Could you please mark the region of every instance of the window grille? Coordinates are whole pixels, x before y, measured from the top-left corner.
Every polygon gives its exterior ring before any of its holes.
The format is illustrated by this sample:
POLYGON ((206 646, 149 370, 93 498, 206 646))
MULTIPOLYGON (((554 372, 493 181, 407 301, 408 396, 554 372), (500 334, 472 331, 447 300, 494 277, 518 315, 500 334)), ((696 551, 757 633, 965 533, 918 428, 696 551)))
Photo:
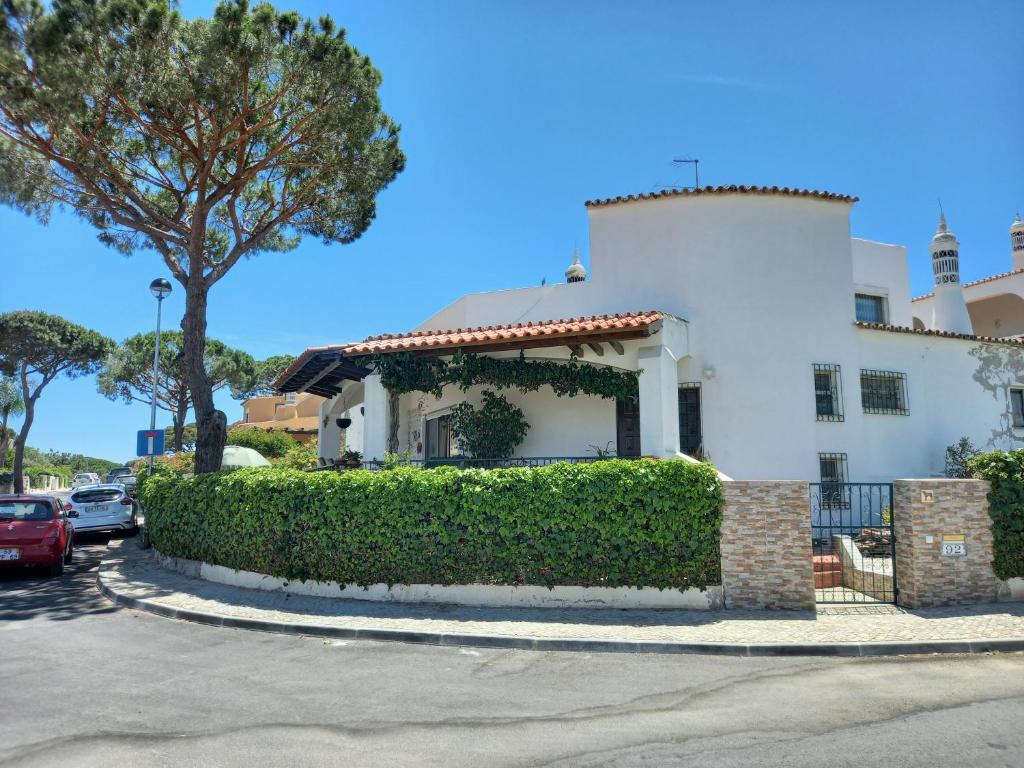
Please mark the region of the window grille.
POLYGON ((886 310, 886 297, 855 293, 856 319, 861 322, 867 322, 884 324, 888 322, 886 310))
POLYGON ((844 421, 841 382, 841 366, 832 364, 813 364, 816 415, 817 421, 828 421, 839 422, 844 421))
POLYGON ((1010 396, 1012 419, 1012 423, 1014 427, 1024 427, 1024 388, 1010 388, 1010 396))
POLYGON ((823 509, 844 509, 849 507, 849 488, 847 484, 848 472, 847 453, 818 453, 821 484, 821 504, 823 509))
POLYGON ((906 373, 897 372, 861 369, 860 373, 862 404, 864 413, 900 415, 908 415, 909 411, 906 386, 906 373))

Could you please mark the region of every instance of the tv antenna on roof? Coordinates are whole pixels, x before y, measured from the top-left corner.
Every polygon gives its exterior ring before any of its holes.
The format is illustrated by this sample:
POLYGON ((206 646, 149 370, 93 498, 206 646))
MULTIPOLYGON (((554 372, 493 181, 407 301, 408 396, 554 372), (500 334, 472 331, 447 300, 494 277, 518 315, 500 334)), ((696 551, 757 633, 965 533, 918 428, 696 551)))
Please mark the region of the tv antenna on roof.
POLYGON ((700 185, 699 176, 699 159, 687 157, 682 158, 674 158, 671 163, 676 166, 683 165, 692 165, 694 172, 694 185, 690 186, 674 184, 670 185, 657 184, 658 189, 665 189, 677 191, 686 190, 693 190, 698 189, 700 185))
POLYGON ((693 164, 695 182, 693 188, 696 189, 700 187, 699 180, 699 159, 685 157, 687 158, 674 158, 672 162, 677 165, 693 164))

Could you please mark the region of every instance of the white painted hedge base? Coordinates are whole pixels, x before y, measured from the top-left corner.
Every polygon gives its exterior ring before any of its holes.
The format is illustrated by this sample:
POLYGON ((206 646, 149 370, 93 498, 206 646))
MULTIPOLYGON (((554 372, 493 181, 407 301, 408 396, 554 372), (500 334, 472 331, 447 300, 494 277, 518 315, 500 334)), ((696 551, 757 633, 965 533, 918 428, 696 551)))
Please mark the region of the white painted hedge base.
POLYGON ((298 595, 399 603, 440 603, 479 607, 525 607, 627 609, 717 609, 723 606, 722 586, 710 586, 703 591, 693 588, 683 591, 653 588, 556 586, 550 589, 542 586, 462 585, 438 585, 422 584, 389 586, 379 583, 365 588, 352 584, 341 587, 337 582, 293 581, 254 572, 242 571, 198 561, 169 557, 156 552, 160 565, 188 575, 231 586, 268 591, 282 591, 298 595))

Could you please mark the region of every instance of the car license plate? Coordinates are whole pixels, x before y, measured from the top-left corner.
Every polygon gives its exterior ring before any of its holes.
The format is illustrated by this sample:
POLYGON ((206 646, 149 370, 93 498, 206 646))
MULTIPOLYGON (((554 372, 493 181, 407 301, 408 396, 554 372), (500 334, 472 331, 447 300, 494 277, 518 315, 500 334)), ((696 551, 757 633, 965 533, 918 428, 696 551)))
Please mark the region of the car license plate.
POLYGON ((0 550, 0 561, 8 561, 20 559, 20 550, 17 548, 4 548, 0 550))
POLYGON ((110 506, 106 504, 97 504, 93 505, 90 511, 96 513, 107 512, 110 506))

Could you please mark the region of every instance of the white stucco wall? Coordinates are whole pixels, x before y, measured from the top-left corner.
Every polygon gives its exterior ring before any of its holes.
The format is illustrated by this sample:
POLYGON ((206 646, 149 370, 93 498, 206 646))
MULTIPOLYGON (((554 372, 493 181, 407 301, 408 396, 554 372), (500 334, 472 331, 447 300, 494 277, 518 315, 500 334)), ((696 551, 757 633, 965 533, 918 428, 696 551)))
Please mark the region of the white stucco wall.
POLYGON ((912 322, 908 256, 906 246, 886 244, 852 237, 854 292, 886 297, 888 306, 888 323, 909 328, 912 322))
POLYGON ((851 479, 863 481, 889 481, 898 476, 921 477, 943 474, 946 447, 967 435, 978 449, 1024 448, 1024 429, 1012 428, 1008 388, 1012 385, 1024 385, 1024 349, 956 339, 858 329, 859 366, 844 377, 847 420, 836 433, 837 450, 848 450, 851 479), (860 402, 859 367, 906 372, 910 415, 864 414, 860 402))

